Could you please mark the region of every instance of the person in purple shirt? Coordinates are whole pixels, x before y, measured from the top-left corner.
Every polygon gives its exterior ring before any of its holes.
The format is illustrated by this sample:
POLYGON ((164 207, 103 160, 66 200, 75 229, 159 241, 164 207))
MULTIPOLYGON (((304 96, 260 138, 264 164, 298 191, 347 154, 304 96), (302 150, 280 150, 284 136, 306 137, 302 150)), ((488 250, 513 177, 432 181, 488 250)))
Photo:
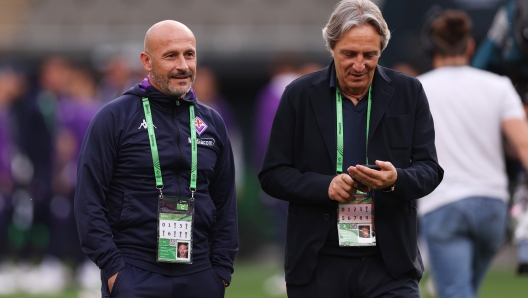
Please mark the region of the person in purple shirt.
POLYGON ((238 195, 243 191, 244 182, 243 181, 245 167, 243 141, 239 124, 232 108, 226 100, 221 96, 217 78, 212 70, 206 67, 198 67, 197 70, 198 76, 193 85, 193 90, 195 91, 199 101, 211 107, 219 113, 224 121, 229 134, 230 139, 233 152, 235 166, 236 170, 235 175, 235 182, 238 195))

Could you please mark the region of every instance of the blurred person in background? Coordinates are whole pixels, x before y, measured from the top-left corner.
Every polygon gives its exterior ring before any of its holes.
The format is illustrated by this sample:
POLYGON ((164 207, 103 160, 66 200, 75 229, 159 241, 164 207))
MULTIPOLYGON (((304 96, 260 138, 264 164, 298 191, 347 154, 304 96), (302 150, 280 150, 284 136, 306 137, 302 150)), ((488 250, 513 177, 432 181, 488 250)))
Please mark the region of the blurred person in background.
POLYGON ((124 55, 115 55, 109 59, 109 60, 105 65, 104 73, 97 86, 97 99, 101 102, 106 102, 119 96, 135 85, 137 81, 142 78, 136 75, 130 63, 124 55))
POLYGON ((271 62, 271 76, 270 80, 259 92, 256 102, 256 108, 255 112, 256 116, 255 129, 255 152, 253 157, 255 168, 260 169, 271 129, 274 116, 285 88, 289 84, 294 80, 300 76, 299 72, 302 62, 300 53, 286 52, 281 52, 276 55, 271 62))
MULTIPOLYGON (((3 112, 7 112, 8 122, 2 124, 3 130, 2 134, 8 133, 8 141, 1 143, 3 158, 8 157, 10 169, 6 180, 2 179, 4 184, 7 180, 11 186, 11 199, 5 201, 8 213, 2 215, 2 225, 8 224, 9 238, 0 243, 3 248, 8 247, 8 255, 17 266, 7 268, 6 273, 1 280, 7 283, 7 287, 1 287, 3 291, 23 291, 33 294, 56 294, 61 291, 66 282, 66 277, 60 263, 56 257, 50 258, 50 219, 49 215, 51 190, 51 167, 50 167, 52 140, 43 111, 53 112, 54 106, 51 110, 47 110, 33 93, 33 87, 27 79, 28 74, 20 65, 1 69, 8 70, 2 80, 2 94, 4 106, 3 112), (27 287, 25 283, 31 283, 32 287, 27 287)), ((56 119, 48 119, 52 125, 56 119)))
POLYGON ((417 70, 410 64, 403 62, 399 62, 401 63, 396 63, 393 67, 393 69, 400 72, 411 76, 416 77, 419 75, 418 70, 417 70))
POLYGON ((472 22, 464 11, 446 10, 427 24, 434 70, 418 77, 428 97, 432 114, 435 120, 436 142, 438 157, 445 171, 444 180, 437 189, 420 201, 419 207, 420 223, 428 248, 433 277, 440 297, 477 297, 480 285, 491 262, 504 240, 506 230, 508 193, 501 135, 502 131, 518 152, 523 165, 528 165, 528 126, 519 96, 508 78, 468 66, 476 45, 472 37, 472 22))
MULTIPOLYGON (((255 148, 253 157, 255 169, 260 169, 269 137, 274 117, 282 95, 286 86, 299 77, 301 68, 303 64, 300 53, 288 52, 280 52, 271 60, 271 76, 270 80, 260 91, 256 100, 256 104, 254 130, 255 130, 254 147, 255 148)), ((261 202, 269 214, 268 225, 272 233, 272 245, 274 245, 272 255, 278 258, 274 261, 284 260, 284 250, 286 238, 286 223, 288 203, 271 197, 262 191, 260 191, 259 195, 261 202)), ((275 274, 264 281, 265 288, 271 294, 282 294, 286 293, 286 286, 282 269, 280 273, 275 274)), ((305 74, 321 68, 314 69, 311 65, 306 65, 306 68, 302 70, 305 74)))
POLYGON ((62 291, 70 282, 70 269, 74 269, 85 258, 80 249, 73 214, 73 191, 75 183, 77 157, 84 133, 91 119, 99 107, 91 105, 95 95, 95 88, 91 74, 73 66, 62 56, 52 56, 44 60, 41 66, 38 79, 39 85, 35 94, 30 92, 33 88, 24 81, 23 88, 18 84, 10 84, 10 89, 21 88, 24 96, 15 101, 11 109, 11 128, 15 144, 14 149, 11 154, 11 166, 16 188, 13 195, 12 216, 6 218, 13 221, 10 225, 10 240, 2 243, 5 247, 9 242, 14 259, 19 265, 12 272, 21 284, 13 283, 15 290, 36 294, 54 295, 62 291), (23 282, 31 283, 31 287, 24 286, 23 282))
POLYGON ((13 209, 12 196, 17 187, 17 182, 12 171, 12 161, 15 156, 19 146, 16 139, 17 124, 13 117, 13 107, 16 101, 20 100, 24 95, 27 84, 25 75, 12 65, 4 62, 0 66, 0 295, 6 295, 15 293, 17 289, 16 284, 16 274, 14 266, 9 264, 13 261, 9 258, 14 256, 15 247, 17 246, 16 239, 10 239, 8 229, 14 229, 16 224, 13 221, 13 209))
POLYGON ((220 94, 220 90, 216 76, 212 70, 206 67, 197 67, 197 73, 199 73, 193 85, 193 88, 199 101, 216 110, 222 117, 227 129, 233 153, 236 171, 235 174, 235 182, 237 189, 237 197, 241 196, 243 189, 243 181, 245 165, 244 160, 243 142, 239 124, 238 123, 233 110, 229 104, 220 94))
POLYGON ((33 216, 30 223, 31 231, 37 231, 34 235, 39 235, 38 245, 32 245, 27 248, 31 253, 31 258, 21 264, 19 270, 24 276, 24 280, 32 285, 32 287, 18 287, 22 290, 34 294, 57 294, 67 286, 69 273, 61 254, 60 243, 53 242, 57 235, 61 235, 64 226, 56 226, 53 214, 53 188, 52 190, 54 150, 58 124, 58 108, 60 100, 66 96, 71 82, 71 64, 64 56, 54 55, 44 59, 40 66, 38 74, 38 85, 36 94, 27 101, 28 108, 20 114, 23 119, 38 119, 38 122, 28 122, 22 131, 25 131, 23 139, 28 153, 28 159, 32 166, 34 172, 29 193, 31 204, 25 204, 25 212, 31 212, 33 216), (34 115, 29 117, 28 111, 34 115))
POLYGON ((233 271, 234 258, 238 249, 238 233, 234 163, 227 131, 220 115, 209 107, 200 103, 191 87, 196 77, 196 39, 190 29, 176 21, 166 20, 153 25, 145 35, 144 50, 140 55, 141 62, 149 74, 144 80, 120 97, 108 103, 97 113, 86 134, 79 157, 77 186, 75 194, 75 213, 82 249, 101 270, 101 295, 116 297, 202 297, 206 298, 224 297, 225 287, 229 285, 233 271), (181 210, 194 211, 192 237, 188 240, 189 263, 176 263, 176 241, 165 241, 163 245, 158 230, 162 225, 158 218, 166 212, 157 212, 163 202, 168 199, 182 201, 181 210))
POLYGON ((328 67, 294 81, 284 91, 274 119, 259 179, 263 190, 271 196, 289 202, 287 224, 286 253, 285 266, 288 297, 331 297, 342 298, 351 296, 372 297, 419 297, 418 283, 424 271, 416 241, 416 200, 430 193, 442 181, 443 171, 436 158, 434 126, 425 94, 418 80, 378 65, 378 61, 390 38, 390 32, 378 7, 370 1, 362 0, 340 1, 335 7, 323 32, 327 47, 333 58, 328 67), (376 234, 377 242, 366 242, 369 246, 358 245, 357 226, 355 230, 356 242, 349 246, 338 233, 338 211, 354 202, 357 196, 365 196, 357 190, 373 195, 373 206, 376 211, 375 220, 361 222, 372 226, 371 232, 376 234), (378 171, 361 166, 369 161, 382 169, 378 171))
POLYGON ((85 255, 81 249, 73 211, 73 204, 75 189, 77 183, 76 178, 78 158, 83 139, 91 121, 103 104, 96 99, 96 87, 93 74, 85 66, 72 66, 69 72, 70 80, 64 95, 56 106, 56 123, 55 142, 52 168, 53 174, 52 183, 53 195, 50 205, 52 221, 51 232, 51 246, 50 250, 72 269, 77 271, 76 279, 83 291, 97 292, 100 285, 99 270, 85 255))
MULTIPOLYGON (((528 1, 518 0, 511 0, 497 12, 497 13, 485 39, 479 46, 472 61, 472 66, 508 76, 511 80, 522 100, 525 110, 528 111, 528 1)), ((513 170, 508 171, 515 185, 511 213, 515 221, 515 227, 514 238, 517 245, 517 259, 518 263, 517 272, 521 274, 528 274, 528 176, 524 168, 519 170, 519 166, 510 166, 513 170)), ((514 152, 507 159, 519 159, 514 152)), ((509 149, 508 154, 513 152, 509 149)))
POLYGON ((510 0, 507 5, 500 8, 495 17, 486 37, 479 46, 471 62, 472 66, 490 71, 501 75, 505 75, 509 77, 524 101, 528 101, 528 2, 521 0, 510 0))
POLYGON ((391 1, 386 0, 377 2, 383 3, 382 11, 387 23, 391 24, 392 33, 391 42, 380 63, 394 69, 401 68, 403 63, 408 70, 402 71, 420 74, 431 69, 430 56, 423 52, 420 46, 420 30, 422 27, 424 15, 427 17, 432 8, 441 6, 446 9, 458 9, 466 11, 474 21, 474 37, 478 43, 485 37, 494 15, 505 0, 405 0, 391 1))

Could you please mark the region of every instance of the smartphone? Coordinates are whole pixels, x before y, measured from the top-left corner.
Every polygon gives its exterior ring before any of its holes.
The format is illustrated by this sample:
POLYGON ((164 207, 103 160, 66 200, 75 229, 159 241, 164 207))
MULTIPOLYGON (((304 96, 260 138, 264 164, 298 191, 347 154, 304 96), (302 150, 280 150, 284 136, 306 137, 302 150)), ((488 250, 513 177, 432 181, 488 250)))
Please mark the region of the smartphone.
POLYGON ((377 165, 373 164, 363 164, 362 166, 375 170, 379 171, 381 170, 377 165))
MULTIPOLYGON (((364 166, 371 169, 379 171, 381 170, 377 165, 373 164, 364 164, 361 166, 364 166)), ((354 178, 352 179, 355 180, 358 184, 361 187, 366 186, 364 185, 360 182, 354 178)))

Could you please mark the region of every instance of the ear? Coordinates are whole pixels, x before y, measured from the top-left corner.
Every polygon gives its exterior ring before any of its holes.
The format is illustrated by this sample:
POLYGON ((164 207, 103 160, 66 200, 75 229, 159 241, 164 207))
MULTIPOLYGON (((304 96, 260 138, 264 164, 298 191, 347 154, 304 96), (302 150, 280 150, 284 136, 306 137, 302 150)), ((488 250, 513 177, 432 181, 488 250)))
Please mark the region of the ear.
POLYGON ((466 50, 466 57, 468 58, 469 62, 475 51, 476 44, 473 38, 470 38, 468 41, 467 47, 466 50))
POLYGON ((334 50, 333 50, 329 47, 325 48, 330 52, 330 56, 331 54, 333 59, 334 56, 334 50))
POLYGON ((152 67, 152 61, 150 57, 146 52, 142 52, 140 55, 140 59, 145 70, 149 72, 151 71, 152 67))

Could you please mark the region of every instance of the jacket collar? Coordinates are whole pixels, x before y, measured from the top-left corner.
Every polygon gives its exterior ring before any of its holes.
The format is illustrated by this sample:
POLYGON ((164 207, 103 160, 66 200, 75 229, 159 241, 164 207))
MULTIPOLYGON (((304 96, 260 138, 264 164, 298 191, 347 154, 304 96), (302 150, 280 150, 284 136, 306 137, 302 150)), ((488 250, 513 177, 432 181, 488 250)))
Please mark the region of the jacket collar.
MULTIPOLYGON (((335 96, 336 80, 334 60, 330 64, 317 75, 312 82, 313 91, 309 92, 310 98, 317 121, 327 147, 329 156, 335 165, 336 159, 337 142, 336 123, 336 100, 335 96)), ((391 99, 395 89, 390 85, 391 81, 383 67, 378 65, 373 80, 371 119, 369 137, 369 142, 380 123, 391 99)))

